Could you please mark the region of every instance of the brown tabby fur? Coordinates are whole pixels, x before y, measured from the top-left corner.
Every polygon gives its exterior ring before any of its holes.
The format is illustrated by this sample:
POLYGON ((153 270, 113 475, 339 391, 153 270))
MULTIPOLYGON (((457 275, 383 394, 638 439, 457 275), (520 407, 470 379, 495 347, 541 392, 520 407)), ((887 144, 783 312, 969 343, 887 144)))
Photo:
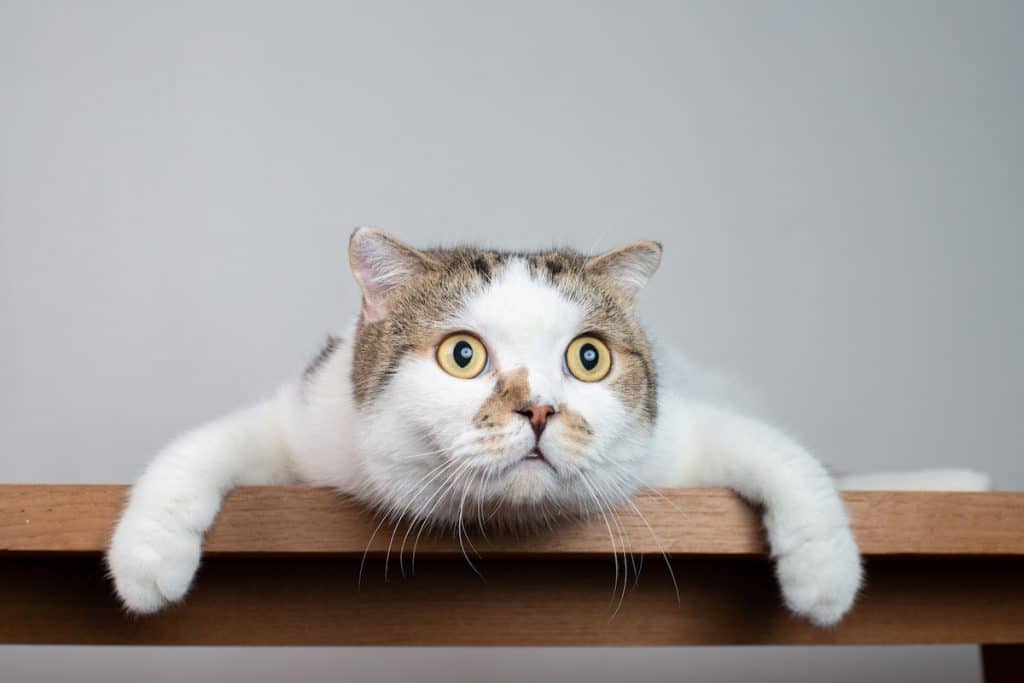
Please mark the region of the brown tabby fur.
MULTIPOLYGON (((410 284, 398 287, 387 294, 387 315, 371 322, 362 315, 357 329, 351 374, 355 401, 362 407, 370 406, 381 393, 405 356, 412 354, 433 354, 439 341, 454 330, 445 327, 445 321, 455 316, 464 300, 483 289, 510 259, 524 259, 534 278, 550 283, 569 299, 581 303, 586 311, 584 327, 578 331, 601 338, 613 352, 613 371, 606 380, 627 406, 638 408, 642 419, 652 423, 656 416, 656 379, 648 341, 633 317, 632 299, 604 275, 604 262, 569 249, 520 253, 462 247, 419 251, 390 238, 419 272, 410 284)), ((498 425, 523 405, 529 395, 525 372, 510 371, 497 379, 493 393, 477 413, 477 426, 498 425)), ((581 414, 568 412, 572 427, 582 440, 593 433, 581 414)))

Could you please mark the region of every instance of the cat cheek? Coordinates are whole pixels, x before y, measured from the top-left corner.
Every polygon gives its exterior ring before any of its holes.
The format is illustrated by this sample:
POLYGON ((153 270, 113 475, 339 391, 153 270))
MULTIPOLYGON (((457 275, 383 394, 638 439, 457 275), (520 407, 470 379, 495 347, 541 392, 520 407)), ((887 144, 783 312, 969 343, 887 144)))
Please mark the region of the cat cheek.
POLYGON ((595 431, 589 420, 581 413, 563 404, 560 410, 557 425, 557 430, 553 435, 561 448, 578 456, 583 454, 594 442, 596 437, 595 431))
POLYGON ((507 439, 504 434, 497 432, 486 432, 476 437, 473 441, 473 447, 477 450, 483 452, 491 453, 503 451, 507 446, 507 439))

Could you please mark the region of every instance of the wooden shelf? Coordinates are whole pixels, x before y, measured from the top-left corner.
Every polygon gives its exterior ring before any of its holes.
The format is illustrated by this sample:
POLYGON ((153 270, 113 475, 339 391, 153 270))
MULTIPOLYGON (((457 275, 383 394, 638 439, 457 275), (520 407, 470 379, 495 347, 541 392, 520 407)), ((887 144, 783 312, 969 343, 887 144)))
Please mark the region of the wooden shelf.
MULTIPOLYGON (((473 537, 474 561, 484 580, 472 573, 455 541, 433 537, 420 540, 414 576, 409 562, 412 539, 398 558, 403 530, 394 535, 388 527, 373 533, 377 520, 352 502, 321 488, 241 488, 230 495, 206 542, 203 566, 187 601, 151 618, 127 619, 112 595, 100 555, 126 496, 124 486, 0 485, 0 643, 189 644, 675 645, 690 644, 1024 643, 1024 493, 849 492, 844 495, 867 566, 867 583, 853 612, 835 629, 819 630, 784 611, 754 512, 733 494, 720 490, 669 490, 638 495, 636 504, 654 531, 627 507, 620 511, 624 534, 642 570, 639 582, 631 579, 620 607, 621 580, 613 596, 612 548, 604 522, 579 522, 530 537, 473 537), (679 603, 660 551, 669 553, 679 589, 679 603), (368 547, 369 557, 359 578, 361 559, 368 547)), ((1022 650, 1006 646, 991 650, 1004 662, 1022 650)))
MULTIPOLYGON (((845 492, 843 496, 862 552, 867 557, 905 556, 1024 556, 1024 493, 845 492)), ((295 487, 248 487, 231 492, 203 547, 207 555, 317 555, 360 556, 368 549, 373 556, 387 553, 392 529, 382 529, 370 540, 378 520, 353 502, 325 488, 295 487)), ((634 500, 653 530, 627 506, 620 510, 620 518, 634 553, 713 556, 757 556, 766 553, 758 521, 750 507, 729 491, 717 489, 687 489, 640 493, 634 500)), ((0 485, 0 553, 102 553, 125 499, 128 487, 117 485, 0 485)), ((613 552, 603 521, 593 520, 526 537, 478 539, 475 545, 485 556, 595 556, 613 552)), ((433 556, 462 554, 453 540, 423 537, 417 552, 433 556)))

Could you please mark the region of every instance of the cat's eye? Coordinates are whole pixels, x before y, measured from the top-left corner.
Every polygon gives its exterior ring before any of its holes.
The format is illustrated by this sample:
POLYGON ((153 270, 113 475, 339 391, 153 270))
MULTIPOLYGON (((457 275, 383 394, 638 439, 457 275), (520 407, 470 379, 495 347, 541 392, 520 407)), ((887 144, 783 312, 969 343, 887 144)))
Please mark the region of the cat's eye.
POLYGON ((565 360, 566 366, 571 374, 578 379, 585 382, 595 382, 604 379, 611 370, 611 353, 607 346, 598 338, 591 336, 585 335, 577 338, 570 343, 566 351, 565 360))
POLYGON ((437 351, 437 362, 444 371, 457 378, 464 379, 470 379, 479 375, 485 368, 487 364, 487 352, 482 342, 476 337, 467 333, 460 332, 448 336, 440 344, 437 351))

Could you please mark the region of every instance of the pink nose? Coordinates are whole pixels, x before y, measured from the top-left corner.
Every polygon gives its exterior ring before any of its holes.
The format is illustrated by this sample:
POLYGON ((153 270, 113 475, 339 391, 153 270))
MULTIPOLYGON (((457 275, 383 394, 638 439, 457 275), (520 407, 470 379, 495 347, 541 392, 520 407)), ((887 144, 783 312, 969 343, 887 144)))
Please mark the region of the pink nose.
POLYGON ((536 438, 539 439, 545 428, 547 423, 548 417, 556 412, 553 406, 549 405, 538 406, 534 405, 529 405, 517 411, 515 411, 529 419, 536 438))

